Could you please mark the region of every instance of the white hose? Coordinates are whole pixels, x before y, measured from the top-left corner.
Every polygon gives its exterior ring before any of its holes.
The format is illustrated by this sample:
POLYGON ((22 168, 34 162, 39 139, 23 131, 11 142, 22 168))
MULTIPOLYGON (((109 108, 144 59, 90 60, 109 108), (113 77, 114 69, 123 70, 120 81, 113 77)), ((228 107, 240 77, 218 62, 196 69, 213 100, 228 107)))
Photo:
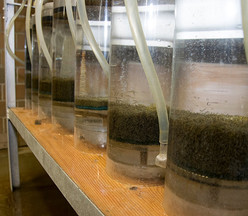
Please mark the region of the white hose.
POLYGON ((37 0, 36 3, 35 19, 36 25, 37 36, 40 44, 40 48, 41 48, 49 66, 49 67, 52 72, 52 59, 49 52, 46 44, 45 41, 42 28, 42 12, 43 0, 37 0))
POLYGON ((247 63, 248 63, 248 0, 243 0, 241 1, 242 11, 242 21, 243 25, 244 41, 245 51, 247 63))
POLYGON ((17 12, 15 14, 10 21, 10 22, 6 30, 5 36, 5 40, 6 48, 11 57, 13 58, 20 63, 24 65, 25 65, 25 62, 18 57, 14 54, 10 47, 9 42, 10 31, 11 31, 13 26, 16 19, 19 15, 23 9, 25 5, 26 1, 27 0, 23 0, 21 5, 17 12))
POLYGON ((90 27, 87 15, 85 3, 85 0, 77 0, 78 3, 77 8, 81 24, 83 28, 83 30, 90 45, 95 55, 105 74, 109 79, 110 67, 103 54, 100 48, 95 39, 90 27))
POLYGON ((31 12, 32 0, 28 0, 28 3, 26 11, 26 19, 25 23, 26 29, 26 38, 27 44, 29 55, 31 61, 32 63, 32 47, 31 43, 30 28, 30 20, 31 12))
POLYGON ((168 131, 168 126, 169 126, 167 110, 165 101, 160 83, 153 63, 146 41, 144 33, 142 27, 139 15, 138 9, 137 0, 124 0, 127 12, 128 18, 132 33, 141 62, 149 84, 149 86, 156 104, 156 108, 158 116, 160 133, 159 141, 160 143, 160 152, 156 159, 156 165, 163 167, 167 166, 166 165, 167 157, 168 131))
POLYGON ((72 8, 71 0, 65 0, 66 8, 67 16, 69 24, 69 26, 71 31, 72 37, 76 48, 76 27, 73 15, 72 8))

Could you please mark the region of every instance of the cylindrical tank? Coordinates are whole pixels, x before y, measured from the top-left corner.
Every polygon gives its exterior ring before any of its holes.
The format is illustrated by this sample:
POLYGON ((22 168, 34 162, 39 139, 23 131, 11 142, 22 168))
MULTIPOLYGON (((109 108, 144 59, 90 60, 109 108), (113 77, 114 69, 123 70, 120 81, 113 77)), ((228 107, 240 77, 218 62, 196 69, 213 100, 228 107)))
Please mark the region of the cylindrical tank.
MULTIPOLYGON (((101 153, 106 148, 107 138, 107 120, 108 98, 108 77, 104 73, 83 31, 81 24, 77 23, 77 41, 76 54, 77 68, 75 90, 75 124, 74 131, 75 147, 85 152, 91 152, 101 153)), ((103 1, 86 1, 87 16, 88 16, 90 26, 95 38, 101 49, 106 59, 109 60, 110 40, 110 32, 111 24, 110 20, 111 16, 111 0, 105 0, 103 1)))
MULTIPOLYGON (((40 63, 39 68, 39 102, 38 111, 39 119, 42 120, 51 120, 51 113, 52 107, 51 92, 52 72, 50 69, 47 61, 42 50, 41 50, 39 58, 40 63)), ((44 37, 47 46, 49 51, 51 55, 52 53, 52 36, 53 14, 53 2, 49 2, 51 3, 47 3, 43 6, 42 15, 42 25, 44 37)))
MULTIPOLYGON (((70 134, 73 133, 74 123, 74 79, 76 67, 76 55, 74 42, 71 33, 67 17, 66 12, 65 0, 56 0, 54 3, 54 14, 53 43, 53 58, 52 91, 52 121, 54 125, 59 125, 66 129, 70 134)), ((76 10, 76 0, 72 0, 72 9, 75 16, 76 10)))
MULTIPOLYGON (((150 91, 147 79, 138 55, 132 36, 123 0, 114 0, 112 6, 112 18, 111 51, 111 66, 109 100, 109 108, 108 119, 109 123, 107 154, 107 172, 114 178, 121 180, 152 183, 157 182, 161 182, 164 176, 164 169, 155 166, 155 159, 159 151, 159 127, 157 114, 155 104, 150 91)), ((138 1, 140 17, 149 50, 163 90, 165 99, 168 105, 170 100, 171 71, 172 59, 172 51, 174 27, 174 1, 164 1, 142 0, 138 1)))
POLYGON ((39 52, 37 36, 36 30, 35 19, 35 15, 32 15, 32 55, 31 74, 31 93, 32 109, 32 113, 34 114, 38 114, 38 84, 39 66, 39 52))
MULTIPOLYGON (((27 43, 25 40, 25 109, 32 109, 31 96, 31 61, 30 56, 28 50, 27 43)), ((32 17, 30 20, 30 35, 32 41, 32 17)))
POLYGON ((248 215, 248 96, 248 68, 244 48, 241 12, 241 1, 231 0, 227 1, 223 0, 176 0, 176 24, 174 50, 172 89, 169 129, 168 157, 165 180, 165 198, 164 203, 165 211, 168 216, 221 216, 243 216, 248 215))

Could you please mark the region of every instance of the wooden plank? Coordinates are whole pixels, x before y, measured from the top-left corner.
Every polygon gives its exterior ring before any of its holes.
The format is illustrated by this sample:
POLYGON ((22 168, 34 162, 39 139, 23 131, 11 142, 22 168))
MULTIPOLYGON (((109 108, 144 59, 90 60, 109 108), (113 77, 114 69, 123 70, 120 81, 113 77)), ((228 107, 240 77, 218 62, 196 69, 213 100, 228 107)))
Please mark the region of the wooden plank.
POLYGON ((84 192, 80 190, 80 189, 71 179, 61 168, 56 162, 39 143, 36 139, 24 125, 10 109, 9 112, 9 118, 16 128, 21 134, 28 144, 29 147, 40 163, 59 189, 79 215, 86 215, 103 216, 102 212, 92 203, 84 192))
MULTIPOLYGON (((25 110, 21 108, 11 108, 13 113, 21 122, 57 164, 79 188, 100 211, 105 215, 131 216, 134 215, 151 216, 149 215, 158 216, 165 215, 162 205, 163 199, 164 189, 163 185, 150 186, 148 185, 136 185, 124 184, 114 180, 108 176, 105 170, 106 162, 106 157, 105 153, 101 155, 89 154, 85 154, 78 150, 73 145, 73 135, 63 135, 63 131, 59 131, 49 123, 44 123, 40 125, 35 125, 34 123, 37 116, 32 115, 31 111, 25 110), (133 190, 134 185, 137 189, 133 190)), ((82 204, 75 208, 84 208, 83 202, 82 204)), ((79 209, 75 209, 78 213, 83 212, 79 209)), ((23 135, 24 140, 28 143, 27 138, 23 135)), ((54 179, 55 183, 60 179, 54 179)), ((66 198, 69 196, 64 194, 66 198)))

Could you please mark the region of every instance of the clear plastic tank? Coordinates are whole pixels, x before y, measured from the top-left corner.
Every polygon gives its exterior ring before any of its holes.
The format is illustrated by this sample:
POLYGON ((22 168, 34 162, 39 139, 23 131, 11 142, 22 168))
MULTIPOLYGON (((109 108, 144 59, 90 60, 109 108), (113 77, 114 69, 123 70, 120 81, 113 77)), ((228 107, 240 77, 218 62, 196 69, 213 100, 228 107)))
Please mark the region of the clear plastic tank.
MULTIPOLYGON (((75 146, 79 149, 85 152, 95 152, 100 153, 106 148, 107 138, 107 120, 108 98, 108 78, 102 69, 83 32, 82 26, 78 22, 77 29, 77 42, 76 55, 77 67, 75 91, 75 125, 74 130, 75 146)), ((110 20, 111 10, 111 0, 105 0, 103 1, 86 1, 87 16, 88 16, 90 26, 95 38, 101 49, 106 59, 109 60, 110 40, 110 32, 111 24, 110 20)))
MULTIPOLYGON (((25 41, 25 109, 32 109, 31 96, 31 61, 28 50, 27 44, 25 41)), ((32 19, 30 19, 30 36, 32 40, 32 19)))
MULTIPOLYGON (((74 123, 74 79, 76 67, 76 54, 74 42, 72 37, 66 13, 65 0, 56 0, 54 3, 54 15, 53 46, 54 51, 53 58, 53 65, 52 96, 52 120, 53 124, 58 124, 65 128, 69 133, 73 133, 74 123)), ((72 0, 72 9, 75 15, 76 11, 76 1, 72 0)))
POLYGON ((248 96, 248 68, 244 49, 241 13, 241 1, 232 0, 228 1, 222 0, 176 0, 176 23, 172 88, 168 152, 168 158, 165 181, 165 198, 164 203, 165 211, 168 216, 243 216, 248 215, 248 96))
MULTIPOLYGON (((107 154, 107 172, 113 177, 122 180, 141 182, 161 182, 164 176, 164 169, 155 166, 155 159, 159 151, 159 126, 155 103, 152 96, 145 73, 142 67, 132 36, 124 3, 124 1, 114 0, 112 7, 111 63, 110 86, 109 109, 109 124, 107 154)), ((169 106, 170 96, 171 75, 172 57, 172 51, 174 27, 174 1, 161 1, 143 0, 138 2, 141 22, 148 46, 151 55, 164 93, 165 99, 169 106)))
MULTIPOLYGON (((52 103, 51 94, 52 72, 50 69, 46 59, 42 50, 41 50, 39 58, 40 63, 39 70, 39 104, 38 111, 39 119, 42 120, 50 120, 51 118, 52 103)), ((51 45, 52 41, 52 36, 53 14, 53 3, 51 2, 52 3, 48 3, 43 6, 42 17, 42 25, 44 37, 47 46, 49 51, 50 51, 50 55, 52 53, 52 49, 51 45)))
POLYGON ((35 20, 35 15, 32 15, 32 56, 31 73, 31 92, 32 110, 33 114, 38 114, 38 84, 39 66, 39 51, 37 38, 35 20))

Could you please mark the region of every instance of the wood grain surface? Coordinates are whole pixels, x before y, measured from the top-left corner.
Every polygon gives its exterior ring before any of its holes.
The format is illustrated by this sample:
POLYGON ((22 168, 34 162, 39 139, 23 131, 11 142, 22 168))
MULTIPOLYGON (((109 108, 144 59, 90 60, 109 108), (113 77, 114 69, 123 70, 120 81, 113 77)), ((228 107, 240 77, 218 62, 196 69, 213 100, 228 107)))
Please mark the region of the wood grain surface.
POLYGON ((64 133, 62 129, 58 129, 49 122, 43 123, 40 125, 35 125, 36 116, 29 110, 25 110, 22 108, 13 108, 12 110, 16 115, 50 155, 67 174, 100 210, 106 215, 131 216, 135 215, 150 216, 157 216, 166 215, 162 206, 164 191, 164 185, 158 185, 154 186, 148 185, 136 185, 124 184, 117 181, 108 176, 105 169, 106 163, 106 155, 104 152, 102 155, 88 154, 83 153, 75 148, 73 142, 73 135, 63 135, 64 133))

